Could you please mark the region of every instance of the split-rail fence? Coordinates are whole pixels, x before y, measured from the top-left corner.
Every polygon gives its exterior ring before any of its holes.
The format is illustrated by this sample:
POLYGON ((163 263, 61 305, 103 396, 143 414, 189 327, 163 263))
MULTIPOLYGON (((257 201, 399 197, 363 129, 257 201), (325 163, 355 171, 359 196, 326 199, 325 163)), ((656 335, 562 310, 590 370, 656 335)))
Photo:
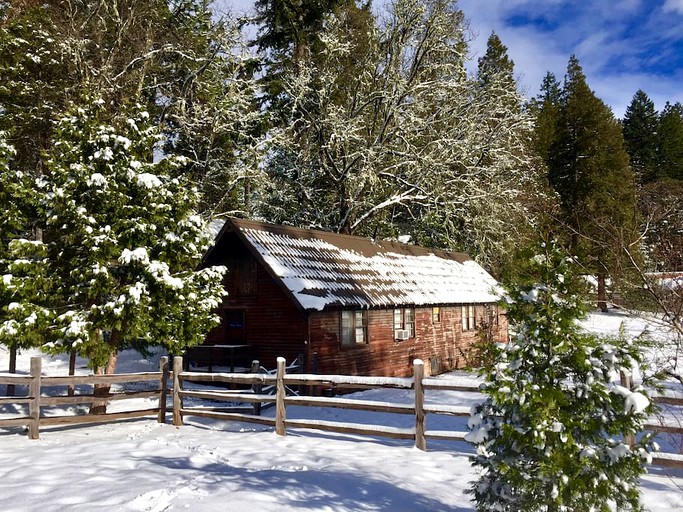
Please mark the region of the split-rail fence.
POLYGON ((42 376, 42 358, 31 357, 29 375, 0 375, 0 385, 28 386, 27 396, 0 397, 0 404, 28 404, 28 416, 0 419, 0 427, 28 426, 29 439, 38 439, 40 426, 71 425, 110 422, 150 416, 155 416, 159 422, 165 422, 167 404, 169 373, 168 357, 161 357, 159 372, 150 372, 106 375, 68 376, 42 376), (140 398, 158 398, 158 404, 155 408, 132 410, 116 413, 75 415, 71 414, 45 416, 41 414, 41 407, 62 406, 97 403, 140 398), (99 393, 95 390, 118 384, 142 382, 156 383, 156 389, 151 390, 99 393), (63 387, 69 390, 67 394, 44 396, 43 390, 49 387, 51 392, 55 387, 63 387), (93 386, 93 393, 76 394, 72 392, 75 386, 93 386))
MULTIPOLYGON (((182 360, 176 356, 174 360, 173 409, 173 425, 180 426, 184 424, 184 417, 193 416, 228 421, 237 421, 261 424, 274 427, 277 434, 286 435, 286 428, 305 428, 334 432, 413 440, 417 449, 426 450, 428 439, 463 441, 467 432, 426 430, 426 414, 460 416, 470 416, 470 407, 445 404, 425 404, 425 390, 435 390, 480 393, 479 386, 463 386, 447 379, 424 377, 424 362, 415 359, 413 367, 413 378, 297 374, 286 374, 286 360, 278 357, 276 374, 247 374, 182 372, 182 360), (327 407, 356 410, 412 415, 414 419, 414 428, 399 428, 375 425, 287 418, 287 405, 327 407), (353 390, 387 388, 414 390, 413 404, 400 404, 352 399, 341 397, 307 396, 288 396, 287 389, 298 387, 315 386, 340 390, 353 390), (185 407, 183 398, 192 398, 231 402, 275 403, 275 417, 263 417, 259 415, 233 411, 225 407, 185 407), (244 393, 238 390, 213 391, 187 390, 183 388, 185 382, 207 382, 250 385, 254 391, 266 386, 275 386, 275 394, 244 393)), ((654 458, 653 463, 665 467, 683 467, 683 456, 677 454, 659 453, 654 458)), ((683 435, 682 427, 652 423, 644 426, 647 431, 683 435)), ((655 402, 683 407, 683 398, 655 397, 655 402)))
MULTIPOLYGON (((0 385, 23 385, 28 387, 27 396, 0 397, 0 404, 28 404, 28 416, 0 420, 0 428, 28 425, 29 438, 38 439, 40 426, 98 423, 153 416, 163 424, 167 412, 168 382, 172 375, 173 424, 180 427, 188 416, 261 424, 274 427, 277 434, 285 436, 287 428, 307 428, 333 432, 412 440, 417 448, 426 451, 428 439, 463 441, 467 432, 426 430, 426 414, 470 416, 470 407, 455 405, 425 403, 425 391, 434 390, 480 393, 478 386, 464 386, 447 379, 424 377, 424 362, 415 359, 412 378, 327 375, 287 373, 285 359, 278 358, 276 372, 262 372, 255 361, 253 373, 204 373, 182 370, 182 357, 173 358, 173 372, 169 371, 168 358, 161 358, 159 372, 78 376, 41 376, 41 358, 33 357, 29 375, 0 375, 0 385), (408 415, 414 417, 414 427, 406 428, 306 419, 287 419, 287 405, 327 407, 408 415), (42 416, 41 407, 103 402, 134 398, 157 398, 157 407, 116 413, 100 414, 42 416), (387 388, 412 390, 414 396, 411 404, 361 400, 339 396, 303 396, 287 394, 294 387, 342 390, 354 390, 387 388), (157 383, 155 390, 82 394, 43 396, 43 388, 61 386, 72 388, 80 385, 105 386, 133 382, 157 383), (186 406, 185 398, 232 404, 252 403, 253 413, 245 413, 244 407, 186 406), (189 382, 240 385, 251 389, 247 391, 236 389, 188 389, 189 382), (275 417, 266 417, 259 414, 263 404, 275 404, 275 417), (274 393, 260 392, 265 388, 274 389, 274 393)), ((683 468, 683 455, 660 453, 653 458, 656 465, 683 468)), ((645 430, 683 436, 681 425, 645 424, 645 430)), ((683 398, 654 397, 656 403, 683 407, 683 398)))

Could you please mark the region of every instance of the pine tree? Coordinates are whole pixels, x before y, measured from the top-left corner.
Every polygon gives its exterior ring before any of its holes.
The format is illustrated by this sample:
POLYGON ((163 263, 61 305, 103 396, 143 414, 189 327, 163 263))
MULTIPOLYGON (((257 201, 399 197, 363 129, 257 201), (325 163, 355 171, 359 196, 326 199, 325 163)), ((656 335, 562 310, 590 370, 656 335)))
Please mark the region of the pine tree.
POLYGON ((533 100, 530 106, 531 110, 534 114, 535 120, 534 130, 532 142, 534 149, 546 164, 549 160, 551 147, 557 137, 558 124, 562 98, 561 93, 561 87, 554 74, 547 73, 541 85, 541 95, 533 100))
MULTIPOLYGON (((514 247, 524 247, 533 239, 540 224, 552 205, 552 193, 548 190, 544 164, 534 155, 533 132, 506 124, 514 118, 522 118, 522 114, 528 115, 531 110, 525 111, 521 96, 513 93, 518 90, 514 75, 514 61, 508 56, 507 48, 494 31, 488 39, 486 53, 478 61, 478 91, 490 114, 486 124, 478 128, 483 133, 490 133, 492 138, 506 139, 505 143, 511 156, 515 155, 521 171, 527 176, 538 176, 537 182, 527 188, 529 194, 521 193, 517 201, 525 205, 525 212, 513 212, 511 208, 510 225, 515 228, 514 242, 508 244, 504 250, 495 252, 491 251, 495 258, 490 264, 490 268, 503 270, 503 272, 514 271, 514 247), (515 216, 520 214, 535 221, 525 222, 519 217, 515 216), (507 128, 504 135, 495 133, 503 127, 507 128)), ((483 166, 496 165, 497 155, 489 151, 482 155, 479 164, 483 166)), ((466 232, 473 229, 469 226, 462 235, 465 247, 477 247, 476 236, 469 236, 466 232)), ((488 201, 492 208, 488 215, 497 217, 503 213, 494 212, 493 205, 498 206, 495 201, 488 201)))
POLYGON ((478 511, 509 511, 612 510, 611 503, 619 510, 640 510, 638 480, 655 447, 648 436, 640 438, 632 448, 623 441, 623 436, 640 432, 652 406, 644 388, 629 389, 613 383, 619 371, 632 372, 641 361, 641 354, 633 342, 623 339, 611 341, 597 338, 580 330, 576 321, 584 316, 585 306, 576 291, 576 264, 551 245, 542 245, 542 252, 530 260, 530 267, 539 278, 537 283, 508 289, 507 314, 516 335, 509 344, 497 350, 495 364, 486 370, 483 390, 487 400, 474 408, 469 423, 471 431, 465 438, 478 446, 472 463, 482 471, 472 488, 478 511))
POLYGON ((659 122, 659 163, 658 178, 671 178, 679 180, 683 180, 683 105, 680 103, 671 104, 667 102, 660 115, 659 122))
POLYGON ((73 92, 74 84, 70 77, 67 62, 68 56, 55 39, 56 28, 43 9, 27 2, 28 6, 8 6, 8 12, 0 21, 0 130, 5 130, 9 141, 16 151, 13 161, 13 166, 24 173, 35 176, 42 173, 44 164, 43 155, 48 150, 56 113, 64 111, 67 96, 73 92))
POLYGON ((263 82, 270 104, 270 109, 277 114, 283 114, 279 111, 289 101, 283 90, 285 75, 298 67, 303 60, 319 53, 321 48, 318 36, 323 31, 325 19, 337 9, 350 10, 356 7, 354 0, 304 0, 295 2, 290 0, 256 0, 255 5, 256 15, 254 20, 260 27, 258 35, 252 43, 257 48, 265 67, 263 82))
POLYGON ((194 270, 210 240, 205 224, 193 213, 198 199, 196 190, 187 183, 172 176, 183 160, 170 155, 153 163, 154 149, 159 138, 146 112, 140 108, 109 123, 98 101, 75 108, 61 120, 56 130, 57 141, 48 161, 49 171, 39 181, 39 202, 43 215, 46 258, 33 263, 40 273, 49 277, 54 310, 44 349, 55 353, 75 351, 90 360, 90 365, 100 373, 114 373, 118 351, 123 349, 162 346, 174 355, 202 341, 206 332, 219 321, 214 313, 223 295, 222 279, 223 267, 194 270))
POLYGON ((564 84, 556 134, 549 151, 548 164, 550 183, 560 197, 563 219, 567 232, 568 246, 587 270, 598 276, 598 305, 606 311, 606 297, 605 282, 608 275, 615 281, 625 273, 628 265, 622 248, 636 245, 638 224, 634 175, 630 167, 620 127, 609 108, 590 90, 578 60, 573 55, 569 62, 564 84))
POLYGON ((644 91, 638 90, 627 109, 622 123, 623 135, 632 168, 639 183, 644 184, 655 181, 657 173, 657 162, 658 132, 659 119, 654 104, 644 91))
POLYGON ((507 82, 506 86, 516 88, 516 84, 514 80, 514 62, 509 57, 507 53, 507 48, 496 33, 492 32, 487 41, 487 49, 485 55, 478 60, 478 77, 482 84, 486 85, 501 79, 498 75, 502 75, 504 80, 507 82))
MULTIPOLYGON (((5 143, 3 134, 0 132, 0 202, 3 206, 0 210, 0 343, 9 348, 9 372, 14 373, 16 369, 17 352, 22 349, 39 346, 44 342, 43 333, 49 318, 49 310, 45 308, 48 298, 44 273, 35 271, 33 262, 45 256, 42 244, 32 242, 36 200, 33 179, 28 175, 14 168, 14 149, 5 143)), ((8 386, 8 394, 13 395, 14 386, 8 386)))
MULTIPOLYGON (((5 143, 3 135, 0 131, 0 202, 3 206, 0 210, 0 343, 9 349, 9 372, 14 373, 16 369, 16 359, 18 350, 40 345, 43 340, 40 333, 47 319, 47 311, 38 304, 45 300, 44 289, 44 276, 30 272, 31 260, 40 257, 40 246, 28 241, 32 236, 31 211, 35 204, 33 184, 29 176, 13 168, 14 149, 5 143)), ((13 386, 8 386, 8 394, 13 395, 13 386)))

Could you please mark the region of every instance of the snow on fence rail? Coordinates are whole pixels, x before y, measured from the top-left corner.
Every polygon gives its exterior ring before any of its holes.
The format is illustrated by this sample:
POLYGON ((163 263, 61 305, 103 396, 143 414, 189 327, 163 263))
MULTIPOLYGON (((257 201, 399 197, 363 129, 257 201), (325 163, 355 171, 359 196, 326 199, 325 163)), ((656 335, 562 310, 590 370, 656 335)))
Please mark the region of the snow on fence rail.
MULTIPOLYGON (((418 359, 414 361, 412 378, 300 374, 286 374, 284 358, 278 358, 276 374, 243 374, 182 372, 182 358, 176 357, 174 361, 173 412, 173 425, 182 426, 186 415, 228 421, 250 422, 274 427, 278 435, 286 435, 286 427, 315 429, 333 432, 413 440, 417 449, 426 450, 426 439, 463 441, 467 432, 426 430, 426 413, 468 417, 470 414, 470 407, 442 404, 424 404, 425 390, 441 390, 480 393, 479 387, 456 384, 446 379, 424 378, 424 363, 418 359), (365 411, 413 415, 416 425, 412 428, 399 428, 383 426, 307 419, 287 419, 286 410, 287 405, 308 406, 317 406, 365 411), (286 396, 285 390, 287 386, 322 386, 340 389, 368 389, 389 388, 414 390, 414 404, 409 404, 360 400, 337 397, 303 396, 286 396), (182 400, 186 398, 206 398, 218 401, 238 401, 255 403, 275 403, 275 418, 230 411, 220 407, 185 407, 182 400), (233 390, 225 391, 196 391, 183 389, 183 382, 213 382, 251 385, 253 390, 263 386, 276 386, 276 395, 269 394, 247 393, 233 390)), ((663 453, 654 457, 653 464, 669 467, 683 467, 683 455, 663 453)), ((683 434, 683 428, 669 425, 647 424, 647 430, 662 433, 683 434)), ((654 401, 683 407, 683 398, 655 397, 654 401)))
POLYGON ((469 407, 424 405, 424 390, 429 388, 477 392, 479 388, 449 385, 435 379, 424 379, 424 362, 415 359, 412 378, 297 374, 286 375, 284 358, 278 358, 276 375, 260 374, 208 374, 182 371, 182 360, 176 356, 174 360, 173 422, 177 426, 183 425, 183 416, 190 416, 255 423, 273 426, 279 435, 285 435, 286 427, 309 428, 341 433, 347 433, 403 439, 413 439, 417 448, 425 450, 427 438, 463 440, 466 432, 427 431, 425 427, 425 417, 427 413, 469 416, 469 407), (415 428, 396 428, 387 426, 313 420, 286 419, 286 405, 335 407, 345 409, 413 415, 415 419, 415 428), (338 389, 374 389, 379 388, 414 389, 414 404, 396 404, 389 402, 368 401, 334 397, 286 396, 286 386, 332 386, 338 389), (224 408, 208 407, 185 407, 182 400, 186 398, 207 398, 215 400, 275 403, 275 418, 232 412, 226 412, 224 408), (243 393, 236 391, 203 391, 183 390, 183 383, 187 381, 217 382, 250 385, 255 387, 273 385, 277 388, 275 395, 243 393))
POLYGON ((28 424, 29 439, 38 439, 40 426, 85 424, 109 422, 148 416, 156 416, 158 422, 165 423, 166 407, 168 391, 169 366, 167 357, 162 357, 159 372, 152 372, 106 375, 70 376, 42 376, 42 361, 40 357, 32 357, 30 363, 30 374, 23 376, 0 374, 0 385, 23 385, 29 388, 26 396, 0 397, 0 404, 28 404, 28 416, 0 419, 0 427, 23 426, 28 424), (155 408, 103 414, 41 416, 41 408, 44 407, 107 402, 128 399, 151 398, 158 398, 158 404, 155 408), (70 389, 78 385, 109 386, 113 384, 128 383, 134 382, 158 382, 157 389, 146 391, 131 391, 102 394, 76 394, 43 396, 43 389, 50 387, 66 387, 70 389))
MULTIPOLYGON (((435 414, 468 417, 470 413, 470 407, 445 404, 424 404, 425 390, 443 390, 479 393, 479 386, 464 386, 445 379, 424 378, 424 364, 419 360, 414 361, 413 378, 299 374, 286 374, 285 359, 279 357, 276 373, 251 373, 247 374, 183 372, 181 357, 175 357, 173 363, 173 425, 182 426, 184 415, 262 424, 274 427, 278 435, 285 435, 286 427, 307 428, 336 432, 403 439, 413 439, 417 448, 426 450, 426 439, 464 441, 465 432, 426 430, 425 414, 435 414), (319 406, 365 411, 412 415, 415 419, 414 428, 398 428, 385 426, 314 420, 286 419, 286 405, 319 406), (342 389, 370 389, 389 388, 414 390, 414 404, 396 404, 391 402, 358 400, 340 397, 298 396, 286 396, 287 386, 321 386, 342 389), (184 407, 183 398, 193 398, 254 404, 254 414, 235 412, 236 408, 214 407, 184 407), (209 382, 251 385, 256 392, 243 393, 237 390, 183 390, 183 382, 209 382), (274 418, 257 415, 262 403, 275 404, 276 414, 274 418), (275 386, 275 394, 258 393, 265 386, 275 386)), ((30 439, 38 439, 40 426, 85 424, 117 421, 146 416, 156 416, 158 422, 165 422, 170 371, 167 357, 161 357, 159 372, 79 376, 41 376, 41 357, 32 357, 29 375, 0 374, 0 385, 27 386, 27 396, 0 397, 0 404, 28 404, 28 415, 11 418, 0 418, 0 428, 28 425, 30 439), (103 414, 41 416, 41 407, 68 405, 158 397, 158 406, 150 409, 103 414), (78 385, 102 386, 134 382, 158 382, 157 389, 149 391, 127 391, 102 395, 88 394, 41 396, 44 388, 61 386, 71 388, 78 385)), ((683 454, 661 453, 654 457, 654 464, 666 467, 683 468, 683 454)), ((674 425, 647 423, 644 430, 683 436, 683 427, 674 425)), ((683 407, 683 398, 661 396, 653 398, 656 403, 683 407)))

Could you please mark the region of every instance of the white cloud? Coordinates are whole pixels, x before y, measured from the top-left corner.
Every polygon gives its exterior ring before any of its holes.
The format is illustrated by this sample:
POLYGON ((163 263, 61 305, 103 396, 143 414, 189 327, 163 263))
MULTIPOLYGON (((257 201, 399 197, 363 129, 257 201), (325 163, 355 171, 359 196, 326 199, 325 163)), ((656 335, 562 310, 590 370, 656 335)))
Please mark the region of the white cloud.
POLYGON ((589 85, 604 102, 611 106, 617 117, 622 117, 638 88, 644 90, 661 110, 666 101, 683 101, 683 92, 680 88, 683 72, 677 68, 683 34, 680 30, 680 20, 672 11, 683 13, 683 0, 668 0, 664 6, 670 13, 663 13, 661 8, 653 8, 640 0, 596 0, 578 3, 565 0, 542 2, 527 0, 486 0, 460 0, 458 4, 470 21, 472 31, 480 36, 469 45, 475 56, 470 70, 476 69, 476 58, 484 53, 488 36, 494 29, 508 49, 509 56, 514 60, 521 88, 529 97, 537 94, 542 80, 547 72, 553 72, 560 82, 564 76, 569 55, 576 54, 586 74, 589 85))
POLYGON ((667 0, 662 8, 666 12, 677 12, 683 15, 683 0, 667 0))

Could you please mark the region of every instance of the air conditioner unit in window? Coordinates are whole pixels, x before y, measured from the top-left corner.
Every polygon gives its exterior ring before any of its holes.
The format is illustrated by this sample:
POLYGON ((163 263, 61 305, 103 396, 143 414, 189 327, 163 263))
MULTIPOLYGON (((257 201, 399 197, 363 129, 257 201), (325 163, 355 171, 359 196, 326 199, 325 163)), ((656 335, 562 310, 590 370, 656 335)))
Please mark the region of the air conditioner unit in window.
POLYGON ((408 330, 395 330, 395 339, 398 340, 407 340, 410 336, 410 331, 408 330))

